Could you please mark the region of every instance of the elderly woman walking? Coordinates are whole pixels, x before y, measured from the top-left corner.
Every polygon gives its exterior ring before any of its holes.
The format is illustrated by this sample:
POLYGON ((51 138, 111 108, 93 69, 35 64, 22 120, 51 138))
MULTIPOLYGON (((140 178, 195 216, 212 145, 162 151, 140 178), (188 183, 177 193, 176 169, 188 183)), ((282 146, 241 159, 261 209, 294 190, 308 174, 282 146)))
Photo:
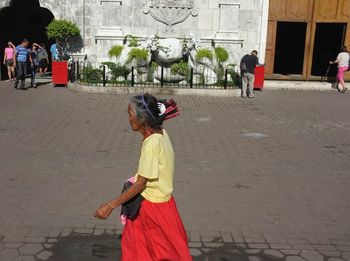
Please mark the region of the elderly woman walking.
POLYGON ((128 108, 129 120, 132 130, 142 133, 143 141, 137 174, 125 183, 122 194, 115 199, 104 204, 96 211, 95 216, 100 219, 106 219, 116 207, 122 206, 121 220, 125 227, 122 236, 122 261, 156 261, 160 260, 177 261, 187 261, 192 260, 188 247, 187 235, 177 209, 175 201, 172 195, 173 189, 174 165, 174 151, 167 132, 162 127, 164 121, 175 117, 179 114, 175 101, 160 101, 152 95, 146 94, 133 97, 130 102, 128 108))
POLYGON ((347 89, 345 86, 344 78, 344 74, 348 69, 350 57, 348 52, 347 51, 347 47, 345 46, 343 46, 340 51, 335 61, 331 61, 330 64, 338 64, 338 68, 337 77, 338 88, 340 92, 345 93, 347 89), (341 89, 340 87, 341 85, 341 89))

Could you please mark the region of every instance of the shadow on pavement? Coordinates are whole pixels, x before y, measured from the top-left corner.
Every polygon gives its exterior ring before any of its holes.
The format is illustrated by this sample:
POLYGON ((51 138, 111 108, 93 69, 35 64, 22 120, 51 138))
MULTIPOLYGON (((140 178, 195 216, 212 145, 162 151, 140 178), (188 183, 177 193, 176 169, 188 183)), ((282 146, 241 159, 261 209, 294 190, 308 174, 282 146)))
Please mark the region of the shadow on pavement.
POLYGON ((210 249, 197 249, 203 253, 198 256, 193 257, 193 261, 280 261, 284 260, 284 257, 279 258, 269 255, 262 254, 262 250, 251 250, 238 247, 232 247, 232 244, 227 244, 222 247, 210 249))
POLYGON ((89 235, 86 236, 82 235, 71 235, 71 236, 60 238, 58 238, 58 242, 53 244, 52 248, 48 249, 53 255, 47 260, 52 261, 90 261, 107 260, 105 261, 113 260, 115 261, 120 260, 120 240, 116 237, 118 236, 110 235, 93 236, 89 235))
MULTIPOLYGON (((52 261, 96 261, 100 260, 111 261, 115 261, 120 260, 121 253, 120 244, 120 237, 113 235, 108 235, 94 236, 88 235, 74 234, 70 236, 59 238, 57 242, 48 250, 52 252, 53 255, 47 260, 52 261)), ((231 244, 225 244, 221 247, 215 248, 196 248, 198 255, 193 257, 193 261, 281 261, 285 258, 277 258, 272 256, 264 255, 261 250, 251 250, 235 246, 231 244)))

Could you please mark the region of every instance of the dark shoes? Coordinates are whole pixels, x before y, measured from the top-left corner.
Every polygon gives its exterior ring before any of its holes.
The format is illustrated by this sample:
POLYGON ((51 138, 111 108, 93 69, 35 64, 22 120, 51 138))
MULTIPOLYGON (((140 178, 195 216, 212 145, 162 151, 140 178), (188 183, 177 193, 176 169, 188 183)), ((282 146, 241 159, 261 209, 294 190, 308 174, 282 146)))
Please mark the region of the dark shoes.
POLYGON ((15 83, 14 85, 14 89, 15 89, 19 90, 17 89, 22 90, 27 90, 27 88, 25 88, 25 84, 21 83, 20 88, 18 88, 18 83, 15 83))
POLYGON ((344 93, 347 91, 347 88, 345 88, 339 92, 344 93))

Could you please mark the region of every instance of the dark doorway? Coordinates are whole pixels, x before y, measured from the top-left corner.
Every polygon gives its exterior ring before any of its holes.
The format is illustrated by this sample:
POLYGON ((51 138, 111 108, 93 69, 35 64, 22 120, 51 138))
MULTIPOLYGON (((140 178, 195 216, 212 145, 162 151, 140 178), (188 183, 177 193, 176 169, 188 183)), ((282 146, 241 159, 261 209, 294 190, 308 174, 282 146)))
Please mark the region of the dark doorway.
POLYGON ((303 69, 306 37, 307 23, 299 22, 278 22, 277 25, 276 43, 275 54, 274 69, 274 73, 286 75, 295 74, 299 75, 303 73, 303 69))
MULTIPOLYGON (((329 64, 329 61, 335 60, 339 52, 341 47, 344 43, 347 24, 345 23, 317 23, 316 26, 314 47, 313 56, 312 68, 311 75, 318 76, 323 76, 325 73, 329 64)), ((329 76, 335 76, 337 70, 336 65, 332 66, 330 71, 329 76)))
MULTIPOLYGON (((0 24, 2 25, 0 28, 0 59, 3 60, 4 50, 8 41, 12 41, 17 46, 23 38, 28 38, 32 42, 45 43, 47 48, 48 48, 51 43, 47 38, 46 33, 46 27, 54 18, 53 14, 47 9, 40 7, 39 0, 12 0, 9 7, 2 8, 0 11, 0 24)), ((1 80, 7 79, 7 75, 5 66, 1 66, 1 80)))

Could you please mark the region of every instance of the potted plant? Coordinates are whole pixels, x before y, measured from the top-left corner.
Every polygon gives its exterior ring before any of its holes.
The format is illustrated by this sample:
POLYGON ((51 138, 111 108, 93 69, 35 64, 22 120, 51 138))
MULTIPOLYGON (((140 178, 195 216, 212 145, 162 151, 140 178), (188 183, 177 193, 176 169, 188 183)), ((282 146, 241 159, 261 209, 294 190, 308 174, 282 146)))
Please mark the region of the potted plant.
POLYGON ((53 57, 52 61, 52 78, 53 86, 60 84, 67 85, 68 81, 68 61, 70 57, 69 52, 73 38, 80 35, 80 30, 75 23, 67 20, 54 20, 47 26, 47 35, 50 40, 56 41, 57 57, 53 57))

